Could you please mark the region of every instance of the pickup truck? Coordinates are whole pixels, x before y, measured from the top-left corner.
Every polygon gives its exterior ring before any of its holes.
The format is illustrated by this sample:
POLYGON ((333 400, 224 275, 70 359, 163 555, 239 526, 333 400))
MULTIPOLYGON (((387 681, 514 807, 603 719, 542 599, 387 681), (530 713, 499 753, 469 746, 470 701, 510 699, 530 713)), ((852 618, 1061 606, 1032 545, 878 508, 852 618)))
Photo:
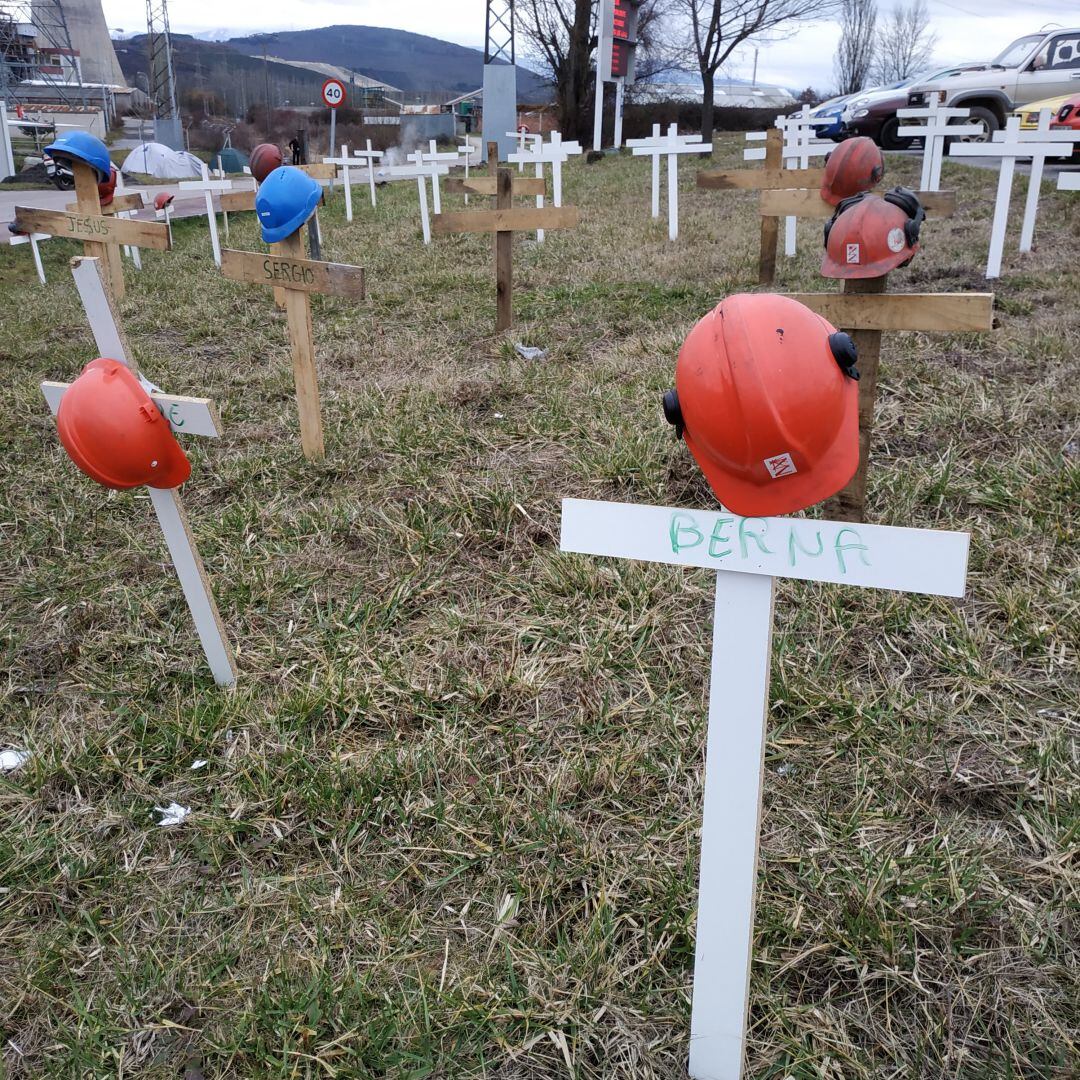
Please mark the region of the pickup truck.
POLYGON ((936 78, 908 87, 908 107, 925 107, 935 98, 941 105, 969 107, 971 122, 983 126, 983 134, 968 141, 989 141, 995 131, 1003 127, 1010 112, 1032 101, 1071 93, 1080 89, 1080 28, 1041 31, 1022 37, 1013 42, 982 70, 960 71, 943 78, 936 78))

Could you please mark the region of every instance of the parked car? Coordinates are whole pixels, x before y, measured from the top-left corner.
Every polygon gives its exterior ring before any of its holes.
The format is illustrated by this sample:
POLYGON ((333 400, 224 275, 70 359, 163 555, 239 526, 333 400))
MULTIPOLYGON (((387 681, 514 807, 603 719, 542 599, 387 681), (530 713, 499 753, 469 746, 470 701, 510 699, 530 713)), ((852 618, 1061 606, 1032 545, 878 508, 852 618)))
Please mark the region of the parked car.
MULTIPOLYGON (((1064 101, 1050 125, 1051 129, 1069 129, 1080 133, 1080 92, 1069 97, 1064 101)), ((1072 144, 1073 148, 1071 158, 1074 162, 1080 157, 1080 141, 1072 144)))
POLYGON ((937 76, 924 80, 909 88, 907 105, 924 108, 935 95, 940 103, 949 106, 967 106, 970 111, 970 120, 983 126, 982 135, 969 141, 989 141, 995 131, 1004 126, 1007 115, 1017 107, 1056 95, 1067 94, 1076 89, 1076 80, 1080 80, 1080 28, 1043 31, 1022 37, 1013 42, 984 69, 969 70, 945 77, 937 76))
POLYGON ((967 64, 944 69, 930 74, 923 72, 883 88, 867 90, 851 96, 844 107, 842 121, 846 136, 858 135, 870 137, 885 150, 905 150, 912 145, 912 140, 898 138, 897 131, 901 122, 896 115, 897 110, 907 106, 910 87, 921 81, 951 77, 950 74, 985 66, 984 64, 967 64))
POLYGON ((1037 128, 1040 111, 1044 109, 1049 109, 1053 118, 1058 112, 1063 104, 1069 100, 1069 94, 1029 103, 1014 110, 1012 115, 1020 117, 1020 130, 1033 130, 1037 128))
POLYGON ((851 95, 842 95, 824 101, 810 111, 810 117, 821 122, 816 125, 817 135, 822 138, 829 138, 840 142, 845 136, 842 118, 845 103, 850 99, 851 95))

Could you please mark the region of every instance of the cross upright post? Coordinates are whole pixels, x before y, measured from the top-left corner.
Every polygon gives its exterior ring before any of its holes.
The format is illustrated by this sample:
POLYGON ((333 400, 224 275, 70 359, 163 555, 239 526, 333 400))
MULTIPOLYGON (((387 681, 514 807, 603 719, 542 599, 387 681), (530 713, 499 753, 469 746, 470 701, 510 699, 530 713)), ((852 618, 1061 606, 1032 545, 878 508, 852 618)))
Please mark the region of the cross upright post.
POLYGON ((671 122, 665 135, 654 142, 650 140, 635 140, 632 149, 632 156, 651 156, 654 162, 652 173, 653 184, 652 195, 653 217, 658 216, 659 202, 659 159, 662 154, 666 159, 667 169, 669 241, 678 238, 678 156, 682 154, 711 154, 713 150, 712 144, 699 141, 692 141, 678 134, 677 124, 671 122))
POLYGON ((218 231, 216 213, 213 202, 213 192, 227 192, 232 190, 232 181, 225 179, 219 180, 210 178, 207 165, 203 162, 201 166, 202 177, 199 181, 181 181, 178 186, 180 190, 203 191, 205 199, 206 214, 209 227, 214 261, 216 266, 220 268, 221 264, 221 250, 218 231))
POLYGON ((936 191, 940 189, 940 178, 944 146, 946 139, 966 138, 978 135, 984 130, 981 125, 956 123, 970 115, 969 108, 943 107, 935 96, 927 108, 905 108, 897 111, 897 116, 902 119, 925 119, 925 125, 901 125, 896 134, 903 138, 923 138, 923 148, 920 187, 923 191, 936 191))

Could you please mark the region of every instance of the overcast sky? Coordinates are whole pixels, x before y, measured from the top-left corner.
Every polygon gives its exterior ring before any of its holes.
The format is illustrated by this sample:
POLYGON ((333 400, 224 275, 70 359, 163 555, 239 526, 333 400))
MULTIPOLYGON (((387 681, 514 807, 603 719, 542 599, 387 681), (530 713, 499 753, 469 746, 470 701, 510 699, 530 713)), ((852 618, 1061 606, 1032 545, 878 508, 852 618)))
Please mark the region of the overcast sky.
MULTIPOLYGON (((410 0, 392 5, 383 0, 231 0, 226 4, 209 0, 169 0, 171 29, 183 33, 234 32, 238 34, 274 30, 312 28, 336 24, 361 24, 391 27, 416 32, 474 47, 482 47, 485 0, 410 0)), ((1075 0, 928 0, 932 23, 938 37, 935 58, 944 64, 973 59, 989 59, 1015 38, 1050 25, 1076 26, 1080 21, 1080 4, 1075 0)), ((840 33, 833 22, 803 26, 788 39, 759 44, 758 80, 794 87, 814 86, 822 90, 832 85, 832 55, 840 33)), ((108 27, 131 33, 145 30, 145 0, 103 0, 108 27)), ((750 78, 753 62, 752 47, 730 67, 729 75, 750 78)), ((878 0, 882 13, 893 6, 893 0, 878 0)), ((357 57, 355 68, 364 71, 363 57, 357 57)))

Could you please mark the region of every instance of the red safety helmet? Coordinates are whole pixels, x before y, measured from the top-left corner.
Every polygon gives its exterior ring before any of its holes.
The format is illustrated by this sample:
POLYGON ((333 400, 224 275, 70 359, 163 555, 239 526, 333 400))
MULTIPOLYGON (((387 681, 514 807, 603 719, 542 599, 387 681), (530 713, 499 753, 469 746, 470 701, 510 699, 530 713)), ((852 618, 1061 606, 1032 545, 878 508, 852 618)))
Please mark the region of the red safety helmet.
POLYGON ((856 137, 844 141, 826 157, 825 172, 820 191, 822 198, 831 205, 835 206, 843 199, 864 191, 868 191, 879 183, 884 174, 885 164, 881 149, 869 137, 856 137))
POLYGON ((154 202, 155 210, 162 210, 173 202, 175 196, 168 192, 159 192, 155 197, 154 202))
POLYGON ((881 196, 865 193, 842 200, 824 229, 825 252, 821 266, 821 275, 832 278, 871 278, 883 276, 892 270, 907 264, 919 249, 918 239, 925 212, 915 193, 903 187, 895 187, 881 196))
POLYGON ((676 368, 676 389, 664 395, 666 420, 675 425, 723 506, 744 517, 791 513, 820 502, 842 488, 853 475, 859 462, 858 399, 855 345, 849 336, 797 301, 777 294, 741 294, 728 297, 694 326, 680 350, 676 368))
POLYGON ((103 207, 108 206, 113 200, 115 190, 117 185, 118 175, 115 165, 111 167, 109 180, 100 182, 97 186, 100 205, 103 207))
POLYGON ((112 359, 99 358, 90 362, 62 396, 57 415, 59 438, 72 460, 82 471, 102 485, 116 489, 129 489, 145 484, 157 488, 175 488, 190 476, 190 464, 170 427, 136 377, 124 364, 112 359))
POLYGON ((266 143, 257 145, 252 151, 249 160, 249 167, 252 175, 258 183, 262 183, 270 173, 283 164, 283 157, 281 149, 277 145, 266 143))

